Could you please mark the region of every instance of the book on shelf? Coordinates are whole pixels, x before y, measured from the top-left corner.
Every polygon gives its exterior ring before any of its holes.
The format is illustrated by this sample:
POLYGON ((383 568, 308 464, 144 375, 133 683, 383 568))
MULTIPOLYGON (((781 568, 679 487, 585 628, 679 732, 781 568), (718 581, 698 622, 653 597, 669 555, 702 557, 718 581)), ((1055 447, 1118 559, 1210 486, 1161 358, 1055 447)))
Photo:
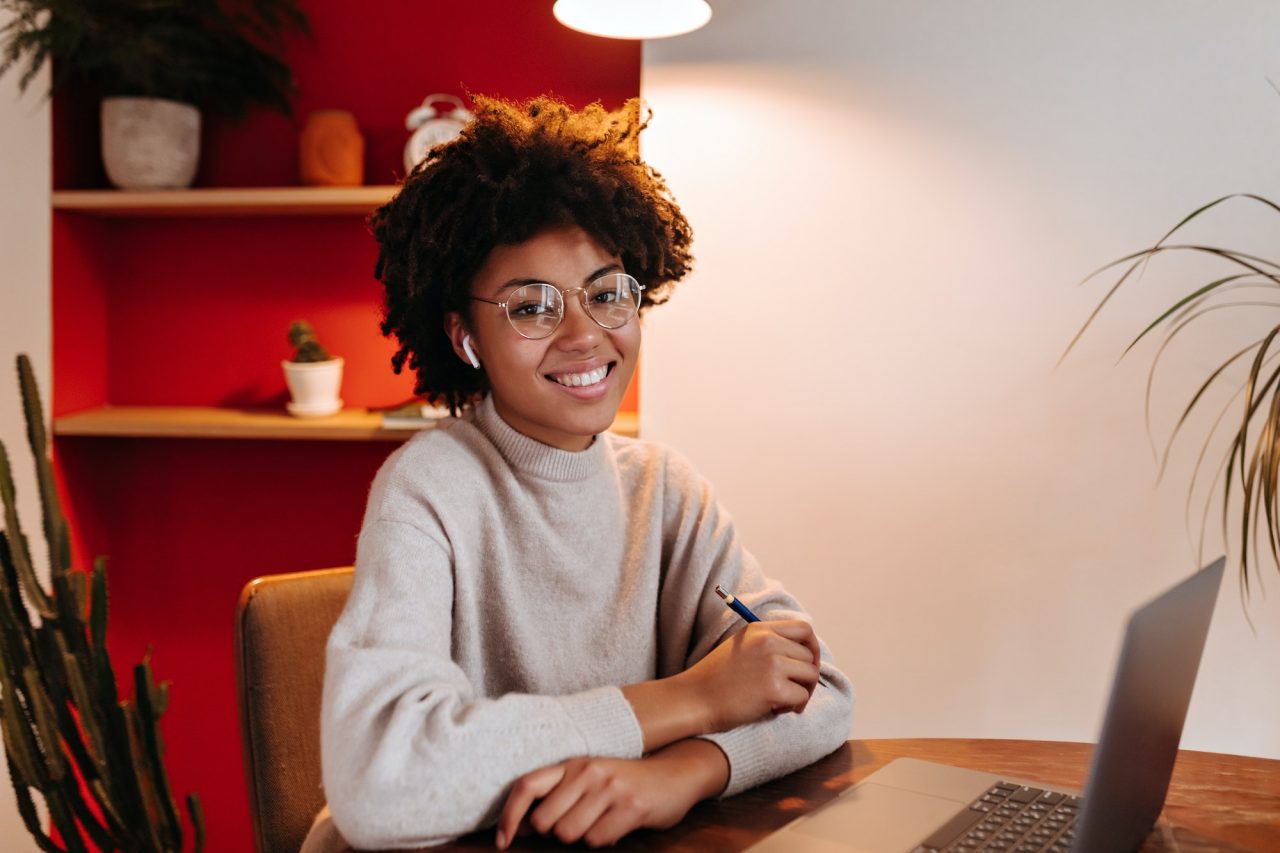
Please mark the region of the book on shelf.
POLYGON ((423 429, 434 426, 440 419, 450 417, 449 409, 436 407, 417 401, 381 411, 381 426, 386 429, 423 429))

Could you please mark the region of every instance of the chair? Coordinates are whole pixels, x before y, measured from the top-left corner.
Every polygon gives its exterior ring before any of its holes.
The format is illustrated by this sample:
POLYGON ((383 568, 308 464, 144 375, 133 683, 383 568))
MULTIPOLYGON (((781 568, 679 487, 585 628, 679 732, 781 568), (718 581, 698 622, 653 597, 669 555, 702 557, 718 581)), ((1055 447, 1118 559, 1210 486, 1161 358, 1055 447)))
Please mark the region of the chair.
POLYGON ((261 577, 245 585, 237 609, 235 634, 237 685, 244 755, 256 849, 260 853, 297 853, 313 819, 326 800, 321 785, 319 723, 326 640, 349 594, 354 571, 350 567, 261 577))

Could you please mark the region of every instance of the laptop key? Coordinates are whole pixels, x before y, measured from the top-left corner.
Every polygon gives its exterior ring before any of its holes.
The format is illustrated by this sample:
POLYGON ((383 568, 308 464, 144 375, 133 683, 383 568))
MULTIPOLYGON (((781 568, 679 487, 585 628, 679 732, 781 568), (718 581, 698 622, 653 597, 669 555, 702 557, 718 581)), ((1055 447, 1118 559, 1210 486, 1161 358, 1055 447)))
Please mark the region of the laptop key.
POLYGON ((1009 800, 1013 802, 1026 803, 1030 803, 1043 793, 1042 789, 1027 787, 1021 787, 1010 795, 1009 800))

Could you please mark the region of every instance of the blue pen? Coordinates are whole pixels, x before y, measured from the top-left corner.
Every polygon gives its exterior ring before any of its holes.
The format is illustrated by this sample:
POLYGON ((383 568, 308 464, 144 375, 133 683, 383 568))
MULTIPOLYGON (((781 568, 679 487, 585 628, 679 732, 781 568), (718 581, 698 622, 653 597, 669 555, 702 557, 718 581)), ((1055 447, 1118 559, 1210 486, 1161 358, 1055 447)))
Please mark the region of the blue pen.
MULTIPOLYGON (((715 592, 726 604, 730 608, 740 616, 745 621, 749 623, 762 621, 749 608, 734 596, 723 589, 721 585, 715 585, 715 592)), ((825 678, 819 676, 819 683, 825 686, 829 686, 825 678)))
POLYGON ((720 585, 716 585, 715 590, 716 594, 723 599, 727 606, 736 612, 741 618, 747 622, 757 622, 761 620, 744 604, 734 596, 726 592, 720 585))

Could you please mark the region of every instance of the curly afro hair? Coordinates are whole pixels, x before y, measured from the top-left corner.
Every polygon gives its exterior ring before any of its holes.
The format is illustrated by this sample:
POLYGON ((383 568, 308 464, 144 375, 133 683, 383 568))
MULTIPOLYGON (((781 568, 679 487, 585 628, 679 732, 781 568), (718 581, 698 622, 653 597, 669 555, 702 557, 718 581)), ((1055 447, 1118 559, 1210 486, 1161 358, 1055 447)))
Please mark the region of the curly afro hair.
POLYGON ((613 113, 596 104, 579 111, 546 96, 519 104, 476 96, 473 120, 455 140, 432 149, 392 200, 375 211, 369 221, 380 248, 374 275, 385 285, 386 299, 381 331, 400 343, 391 364, 398 375, 406 364, 417 374, 415 392, 437 405, 447 405, 455 415, 490 388, 484 371, 472 369, 458 359, 445 330, 445 314, 456 311, 469 320, 471 282, 495 246, 524 242, 547 228, 576 224, 622 261, 624 268, 646 288, 641 310, 668 299, 672 284, 685 276, 691 267, 691 229, 660 175, 639 158, 638 135, 647 123, 635 98, 613 113))

